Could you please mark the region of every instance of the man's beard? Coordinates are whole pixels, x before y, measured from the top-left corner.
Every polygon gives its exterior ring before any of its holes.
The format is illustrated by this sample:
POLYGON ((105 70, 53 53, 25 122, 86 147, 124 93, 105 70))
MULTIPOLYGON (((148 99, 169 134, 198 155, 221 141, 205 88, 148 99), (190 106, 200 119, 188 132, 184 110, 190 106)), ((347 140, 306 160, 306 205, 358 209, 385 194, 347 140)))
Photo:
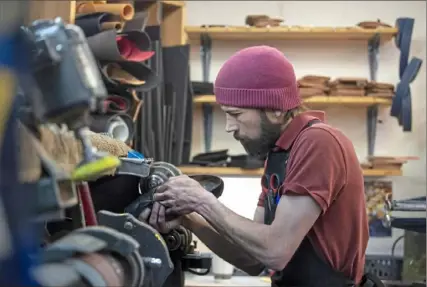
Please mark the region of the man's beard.
POLYGON ((251 156, 261 159, 265 159, 266 156, 270 150, 274 147, 276 142, 281 134, 281 124, 273 124, 268 120, 264 114, 262 114, 261 119, 261 133, 259 139, 254 139, 240 138, 239 140, 247 153, 251 156))

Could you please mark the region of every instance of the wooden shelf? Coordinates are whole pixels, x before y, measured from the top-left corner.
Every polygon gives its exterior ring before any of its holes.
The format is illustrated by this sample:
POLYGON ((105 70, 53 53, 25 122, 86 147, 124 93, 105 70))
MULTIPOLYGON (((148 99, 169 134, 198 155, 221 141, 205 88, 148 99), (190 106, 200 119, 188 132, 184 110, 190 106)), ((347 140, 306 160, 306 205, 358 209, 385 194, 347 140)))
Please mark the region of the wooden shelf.
POLYGON ((186 17, 186 8, 185 1, 158 1, 150 0, 148 1, 135 1, 135 9, 139 11, 144 10, 149 14, 147 24, 149 26, 155 26, 160 25, 161 29, 162 47, 168 47, 187 44, 187 35, 184 30, 184 25, 186 17), (158 19, 159 11, 162 11, 162 19, 158 19))
MULTIPOLYGON (((188 175, 199 174, 203 174, 223 176, 247 176, 249 177, 254 176, 258 177, 263 175, 263 169, 245 169, 229 167, 212 167, 190 166, 180 166, 179 168, 183 173, 188 175)), ((399 170, 373 169, 364 169, 363 172, 364 176, 369 177, 397 176, 401 176, 403 171, 399 170)))
POLYGON ((386 42, 391 40, 398 32, 398 28, 388 28, 364 29, 357 27, 312 27, 290 26, 285 26, 265 28, 248 27, 244 26, 212 27, 186 26, 185 30, 188 36, 191 41, 200 41, 200 35, 207 32, 213 40, 241 41, 242 40, 315 40, 368 40, 376 34, 380 35, 381 42, 386 42))
POLYGON ((53 19, 57 17, 61 17, 64 22, 72 24, 74 23, 76 12, 76 1, 42 0, 36 1, 30 1, 29 14, 26 20, 26 24, 29 24, 36 20, 41 19, 53 19))
POLYGON ((185 1, 176 1, 170 0, 172 1, 161 1, 162 3, 165 7, 166 8, 177 8, 184 7, 185 5, 185 1))
MULTIPOLYGON (((303 99, 305 105, 312 106, 335 106, 333 105, 341 106, 345 106, 364 107, 374 105, 390 106, 392 102, 391 99, 376 97, 367 96, 365 97, 343 96, 316 96, 312 97, 303 99)), ((215 95, 201 95, 194 98, 193 102, 197 104, 216 104, 215 95)))

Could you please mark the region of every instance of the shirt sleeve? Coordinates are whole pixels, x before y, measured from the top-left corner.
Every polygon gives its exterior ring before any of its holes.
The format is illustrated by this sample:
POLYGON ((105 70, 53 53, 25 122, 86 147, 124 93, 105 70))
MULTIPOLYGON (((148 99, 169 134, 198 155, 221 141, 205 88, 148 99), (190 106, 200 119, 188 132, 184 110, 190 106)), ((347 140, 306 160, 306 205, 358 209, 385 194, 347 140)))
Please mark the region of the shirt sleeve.
POLYGON ((343 151, 341 146, 337 139, 328 131, 321 128, 313 127, 303 132, 295 142, 291 152, 287 168, 287 173, 285 181, 280 190, 282 194, 291 195, 309 195, 318 203, 321 208, 323 213, 326 211, 346 182, 346 169, 343 151))

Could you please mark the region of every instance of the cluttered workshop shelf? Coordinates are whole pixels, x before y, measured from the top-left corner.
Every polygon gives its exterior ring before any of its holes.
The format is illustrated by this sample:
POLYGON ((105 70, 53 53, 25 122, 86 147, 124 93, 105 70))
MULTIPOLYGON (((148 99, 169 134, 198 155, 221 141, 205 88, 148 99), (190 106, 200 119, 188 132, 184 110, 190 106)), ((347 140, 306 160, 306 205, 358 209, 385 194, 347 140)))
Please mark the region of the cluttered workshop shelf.
MULTIPOLYGON (((361 168, 362 166, 364 176, 369 177, 401 176, 403 164, 404 164, 411 160, 418 160, 418 157, 403 157, 381 156, 368 156, 365 161, 361 163, 361 168)), ((211 174, 227 176, 260 176, 264 173, 262 168, 252 169, 246 169, 235 167, 222 167, 218 166, 214 167, 208 167, 192 165, 178 167, 182 173, 189 174, 211 174)))
MULTIPOLYGON (((315 75, 306 75, 298 80, 299 88, 301 96, 305 104, 309 106, 336 106, 338 105, 354 107, 365 107, 375 105, 390 106, 394 95, 394 85, 387 83, 382 83, 368 80, 364 78, 346 77, 341 77, 331 80, 329 76, 315 75)), ((212 104, 216 103, 214 95, 204 94, 197 93, 200 91, 211 91, 208 86, 211 84, 195 84, 195 96, 193 100, 194 104, 212 104), (197 86, 205 86, 199 88, 197 86)))

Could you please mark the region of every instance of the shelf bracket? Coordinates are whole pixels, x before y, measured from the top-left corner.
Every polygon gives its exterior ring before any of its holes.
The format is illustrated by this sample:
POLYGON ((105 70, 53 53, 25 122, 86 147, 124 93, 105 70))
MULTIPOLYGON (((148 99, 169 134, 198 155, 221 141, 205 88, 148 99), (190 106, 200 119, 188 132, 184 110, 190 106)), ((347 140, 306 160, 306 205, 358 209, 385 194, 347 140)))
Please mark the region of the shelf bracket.
MULTIPOLYGON (((376 135, 376 130, 378 119, 378 105, 374 105, 367 108, 367 127, 368 149, 368 155, 371 156, 374 154, 376 135)), ((368 55, 370 74, 370 80, 376 81, 377 77, 378 65, 378 58, 380 42, 380 34, 375 34, 368 42, 368 55)))
MULTIPOLYGON (((203 79, 204 82, 209 82, 210 76, 210 69, 212 54, 212 41, 210 35, 207 33, 202 33, 200 36, 200 51, 202 67, 203 79)), ((202 104, 203 114, 204 138, 205 152, 210 152, 211 148, 213 127, 213 106, 205 103, 206 104, 202 104)))

